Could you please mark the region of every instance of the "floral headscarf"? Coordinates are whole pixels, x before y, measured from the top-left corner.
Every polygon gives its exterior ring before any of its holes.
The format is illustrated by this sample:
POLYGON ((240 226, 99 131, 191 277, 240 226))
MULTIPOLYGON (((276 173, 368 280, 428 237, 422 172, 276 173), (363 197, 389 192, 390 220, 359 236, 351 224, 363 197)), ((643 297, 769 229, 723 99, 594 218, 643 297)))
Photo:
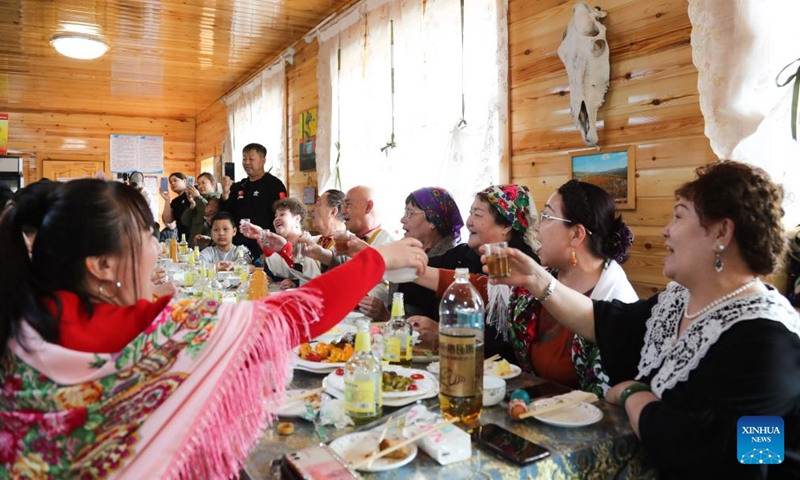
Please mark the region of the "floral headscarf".
POLYGON ((460 232, 464 224, 463 220, 458 207, 450 194, 445 189, 437 187, 425 187, 414 191, 410 194, 424 212, 427 221, 431 223, 438 229, 450 231, 455 238, 456 242, 460 242, 460 232))
POLYGON ((483 190, 478 194, 485 196, 491 205, 511 224, 512 228, 524 234, 525 242, 535 249, 537 242, 533 229, 537 213, 536 208, 528 188, 522 185, 493 185, 483 190))

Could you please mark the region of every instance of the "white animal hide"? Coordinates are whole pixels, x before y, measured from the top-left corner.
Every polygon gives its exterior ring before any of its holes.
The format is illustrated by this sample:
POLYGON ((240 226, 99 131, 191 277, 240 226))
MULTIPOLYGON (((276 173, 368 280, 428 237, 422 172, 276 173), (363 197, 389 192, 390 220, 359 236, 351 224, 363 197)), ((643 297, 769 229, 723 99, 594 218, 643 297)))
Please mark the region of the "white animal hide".
POLYGON ((610 70, 609 51, 606 38, 606 28, 599 20, 607 15, 598 7, 592 9, 582 2, 573 5, 573 16, 564 33, 563 39, 558 51, 559 57, 565 66, 569 77, 571 113, 575 124, 579 130, 584 141, 589 146, 596 146, 598 139, 596 124, 597 111, 602 104, 610 81, 610 70))

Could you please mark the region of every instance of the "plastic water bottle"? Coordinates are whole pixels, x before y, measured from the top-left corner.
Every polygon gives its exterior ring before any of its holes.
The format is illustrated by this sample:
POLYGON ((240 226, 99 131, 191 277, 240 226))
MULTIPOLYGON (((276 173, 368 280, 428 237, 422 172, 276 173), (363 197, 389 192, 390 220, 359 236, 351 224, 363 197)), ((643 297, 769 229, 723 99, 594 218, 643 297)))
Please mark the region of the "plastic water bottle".
POLYGON ((440 369, 440 406, 443 416, 447 419, 459 417, 461 422, 470 428, 477 425, 481 414, 482 404, 484 341, 483 323, 484 305, 479 293, 469 282, 469 271, 465 268, 458 268, 456 272, 455 280, 445 292, 440 303, 439 339, 440 369))

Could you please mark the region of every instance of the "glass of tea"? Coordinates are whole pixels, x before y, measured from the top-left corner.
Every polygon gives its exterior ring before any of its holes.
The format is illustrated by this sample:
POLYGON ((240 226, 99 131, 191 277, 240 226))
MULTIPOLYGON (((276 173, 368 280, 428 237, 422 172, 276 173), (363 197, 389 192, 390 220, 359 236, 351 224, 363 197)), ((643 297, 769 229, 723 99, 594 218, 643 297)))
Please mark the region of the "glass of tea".
POLYGON ((348 247, 349 233, 347 230, 339 230, 334 232, 334 251, 337 256, 344 257, 347 253, 349 249, 348 247))
POLYGON ((508 247, 507 242, 495 243, 485 244, 485 254, 487 258, 487 266, 489 278, 495 278, 510 277, 510 271, 508 259, 506 251, 508 247))

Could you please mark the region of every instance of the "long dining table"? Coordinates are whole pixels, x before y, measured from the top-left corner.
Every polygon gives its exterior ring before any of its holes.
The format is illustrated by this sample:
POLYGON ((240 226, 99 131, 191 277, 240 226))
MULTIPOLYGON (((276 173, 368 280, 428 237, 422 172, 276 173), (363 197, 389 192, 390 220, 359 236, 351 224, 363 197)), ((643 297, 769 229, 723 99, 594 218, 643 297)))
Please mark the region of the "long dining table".
MULTIPOLYGON (((515 464, 472 442, 472 453, 470 459, 442 466, 420 450, 415 459, 406 465, 393 470, 377 473, 360 473, 366 479, 402 479, 454 478, 525 479, 588 478, 641 479, 658 478, 658 474, 648 461, 647 456, 633 432, 624 411, 601 400, 596 404, 604 414, 602 420, 592 425, 574 428, 567 428, 548 425, 531 418, 520 421, 513 420, 507 412, 507 404, 504 400, 500 405, 482 409, 481 424, 495 423, 523 437, 548 449, 551 453, 549 457, 525 466, 515 464)), ((281 457, 288 453, 333 440, 353 432, 378 427, 390 413, 396 418, 411 406, 397 408, 384 407, 383 418, 364 426, 339 428, 317 425, 299 418, 279 419, 294 422, 294 433, 286 436, 277 434, 275 421, 265 432, 263 436, 246 461, 244 472, 254 480, 280 479, 279 466, 281 457)), ((290 388, 297 389, 312 389, 321 386, 323 375, 297 370, 290 388)), ((524 373, 518 377, 507 381, 507 391, 541 382, 538 378, 524 373)), ((438 397, 418 401, 433 410, 438 410, 438 397)))

